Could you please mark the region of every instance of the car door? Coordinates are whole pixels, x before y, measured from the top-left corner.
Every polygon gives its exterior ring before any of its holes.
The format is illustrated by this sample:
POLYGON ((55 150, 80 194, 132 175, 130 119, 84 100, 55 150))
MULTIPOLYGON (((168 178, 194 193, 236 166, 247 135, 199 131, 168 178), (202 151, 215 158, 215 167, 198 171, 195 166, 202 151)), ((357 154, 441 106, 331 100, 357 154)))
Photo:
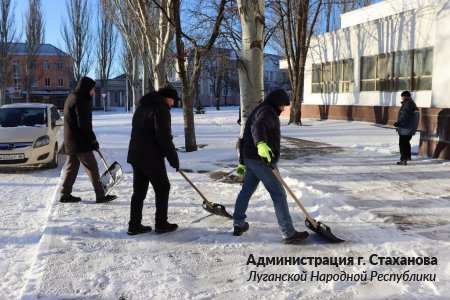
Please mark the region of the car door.
POLYGON ((60 150, 63 145, 63 138, 64 140, 63 133, 63 126, 58 124, 62 121, 56 122, 59 120, 61 120, 61 118, 56 108, 57 107, 51 106, 50 111, 51 109, 51 117, 52 123, 51 130, 53 131, 52 133, 56 140, 58 144, 58 151, 60 150))

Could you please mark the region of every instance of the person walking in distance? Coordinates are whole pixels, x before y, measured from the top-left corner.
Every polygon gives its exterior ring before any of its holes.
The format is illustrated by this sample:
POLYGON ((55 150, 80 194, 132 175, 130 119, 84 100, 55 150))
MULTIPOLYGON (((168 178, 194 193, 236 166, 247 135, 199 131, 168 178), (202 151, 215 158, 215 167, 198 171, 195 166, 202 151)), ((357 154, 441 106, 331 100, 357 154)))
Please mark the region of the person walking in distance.
POLYGON ((152 230, 151 226, 142 225, 142 217, 143 203, 146 197, 150 182, 155 192, 155 204, 156 208, 155 217, 155 232, 160 233, 171 232, 178 228, 178 224, 172 224, 167 221, 168 217, 168 204, 170 185, 165 164, 165 157, 174 169, 179 170, 179 159, 173 141, 171 129, 171 120, 170 109, 178 99, 178 94, 176 90, 169 86, 146 94, 140 99, 139 104, 134 114, 132 122, 132 130, 128 153, 127 162, 131 164, 133 169, 133 193, 131 198, 129 227, 127 233, 133 235, 151 232, 152 230))
POLYGON ((255 191, 260 181, 264 184, 271 197, 280 229, 283 237, 283 242, 287 244, 299 242, 307 238, 308 234, 306 231, 302 232, 297 232, 294 227, 291 218, 287 202, 287 197, 284 188, 272 171, 271 166, 275 168, 280 156, 280 141, 281 137, 279 116, 286 106, 290 105, 289 95, 282 89, 278 89, 269 93, 262 103, 257 106, 251 113, 246 122, 243 136, 240 143, 240 153, 239 157, 240 163, 236 170, 239 175, 244 175, 244 182, 241 190, 236 200, 233 217, 234 221, 234 228, 233 235, 240 236, 249 229, 249 224, 245 221, 247 208, 251 197, 255 191))
POLYGON ((397 121, 393 125, 397 127, 397 131, 399 136, 400 160, 396 165, 407 165, 407 161, 411 161, 411 146, 410 142, 413 136, 416 132, 418 127, 419 119, 419 110, 417 106, 411 97, 411 93, 408 91, 403 91, 401 94, 402 103, 401 101, 401 107, 399 111, 397 121))
POLYGON ((79 202, 82 198, 71 195, 72 189, 78 174, 80 163, 82 164, 94 188, 96 196, 96 203, 102 203, 111 201, 117 198, 115 195, 106 195, 100 180, 99 170, 98 165, 93 152, 99 150, 99 144, 93 131, 92 120, 91 97, 95 91, 95 81, 88 77, 83 77, 78 83, 74 92, 69 95, 65 102, 64 109, 64 146, 67 157, 67 162, 64 179, 61 192, 60 202, 79 202))

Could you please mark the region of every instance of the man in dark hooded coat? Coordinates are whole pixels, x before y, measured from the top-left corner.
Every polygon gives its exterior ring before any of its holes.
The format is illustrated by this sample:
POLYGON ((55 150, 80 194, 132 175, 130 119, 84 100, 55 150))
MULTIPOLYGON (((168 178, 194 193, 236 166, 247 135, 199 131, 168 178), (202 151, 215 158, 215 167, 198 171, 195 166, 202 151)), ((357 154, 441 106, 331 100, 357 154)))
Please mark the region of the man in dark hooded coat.
POLYGON ((106 196, 100 179, 98 164, 92 151, 99 149, 99 144, 93 131, 92 122, 91 97, 95 91, 95 81, 88 77, 83 77, 78 83, 74 93, 70 94, 65 102, 64 111, 64 146, 67 157, 67 163, 64 180, 62 186, 60 202, 77 202, 82 201, 80 197, 71 196, 72 188, 77 176, 80 164, 81 163, 89 177, 94 188, 96 196, 96 202, 101 203, 108 202, 117 198, 112 194, 106 196))
POLYGON ((155 192, 155 204, 156 208, 155 217, 155 232, 162 233, 173 231, 178 228, 178 224, 172 224, 167 221, 168 207, 168 202, 170 186, 164 159, 167 158, 170 165, 178 171, 179 167, 179 159, 173 142, 173 138, 171 130, 171 120, 170 109, 178 99, 178 94, 176 90, 169 86, 146 94, 140 99, 139 104, 133 116, 131 137, 129 146, 127 162, 131 164, 133 169, 133 193, 131 198, 130 217, 128 232, 129 235, 133 235, 140 234, 152 231, 152 228, 141 224, 143 204, 146 196, 150 182, 155 192))
POLYGON ((280 156, 280 141, 281 137, 279 116, 286 106, 290 105, 289 97, 285 91, 280 88, 269 93, 262 103, 257 106, 252 112, 248 118, 245 127, 243 137, 240 143, 240 163, 237 169, 237 173, 244 176, 244 182, 241 190, 236 200, 234 214, 234 235, 239 236, 249 229, 249 224, 245 221, 248 204, 260 181, 264 184, 272 199, 279 226, 282 233, 284 243, 295 243, 306 239, 308 235, 307 231, 301 232, 297 232, 294 227, 291 219, 287 202, 287 197, 284 188, 273 173, 270 164, 275 168, 280 156))
POLYGON ((403 91, 401 94, 401 107, 399 111, 397 121, 393 125, 397 127, 397 131, 399 136, 399 145, 401 157, 399 162, 397 162, 397 165, 407 165, 407 161, 411 161, 411 146, 410 142, 413 136, 416 132, 418 127, 420 114, 417 105, 411 97, 411 93, 408 91, 403 91))

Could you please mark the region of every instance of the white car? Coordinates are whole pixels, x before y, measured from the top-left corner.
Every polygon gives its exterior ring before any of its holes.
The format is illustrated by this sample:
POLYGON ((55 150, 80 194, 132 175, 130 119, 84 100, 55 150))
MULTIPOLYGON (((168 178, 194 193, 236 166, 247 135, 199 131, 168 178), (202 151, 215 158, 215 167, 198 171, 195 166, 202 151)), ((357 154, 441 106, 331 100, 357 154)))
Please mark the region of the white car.
POLYGON ((5 166, 13 167, 18 166, 43 165, 49 168, 56 168, 58 165, 58 154, 63 147, 63 121, 60 116, 56 107, 50 104, 32 103, 20 103, 16 104, 4 105, 0 107, 0 167, 5 166))

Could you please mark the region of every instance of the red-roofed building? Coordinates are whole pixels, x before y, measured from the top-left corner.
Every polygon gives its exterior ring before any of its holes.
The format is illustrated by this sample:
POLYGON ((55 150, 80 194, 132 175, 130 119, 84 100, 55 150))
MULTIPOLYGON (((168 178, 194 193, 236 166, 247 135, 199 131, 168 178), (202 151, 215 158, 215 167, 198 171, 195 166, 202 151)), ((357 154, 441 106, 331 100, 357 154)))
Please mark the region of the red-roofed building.
MULTIPOLYGON (((66 98, 70 92, 70 73, 71 57, 66 53, 52 45, 48 44, 41 44, 38 48, 34 56, 31 74, 30 102, 51 103, 59 107, 63 106, 66 98)), ((8 79, 5 103, 9 103, 26 102, 25 72, 27 56, 26 43, 10 43, 8 54, 11 57, 8 63, 8 79)))

